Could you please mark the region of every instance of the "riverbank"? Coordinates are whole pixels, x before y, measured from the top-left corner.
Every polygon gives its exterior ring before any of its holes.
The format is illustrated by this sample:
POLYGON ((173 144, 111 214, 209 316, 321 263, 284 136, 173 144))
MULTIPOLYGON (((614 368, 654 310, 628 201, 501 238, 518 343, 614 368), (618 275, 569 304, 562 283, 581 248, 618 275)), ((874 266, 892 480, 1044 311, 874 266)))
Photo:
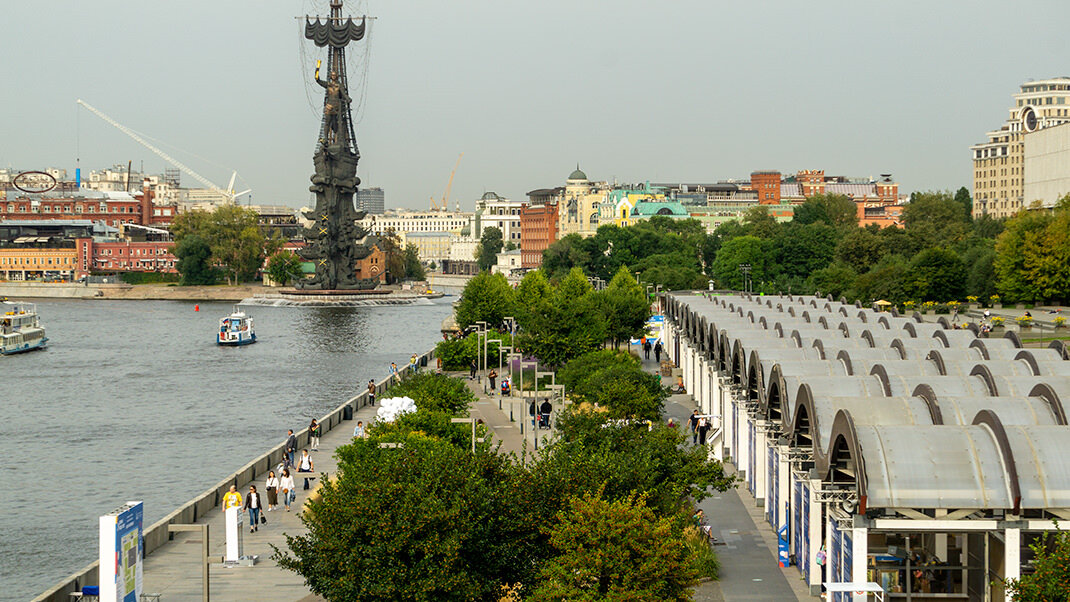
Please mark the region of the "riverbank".
MULTIPOLYGON (((257 284, 196 286, 179 286, 172 284, 147 284, 131 285, 123 283, 92 284, 26 282, 0 282, 0 298, 34 298, 136 300, 164 300, 201 302, 222 301, 237 302, 253 298, 281 297, 280 288, 257 284)), ((406 291, 393 287, 384 287, 390 291, 389 295, 381 295, 383 299, 409 299, 426 296, 410 290, 406 291)))

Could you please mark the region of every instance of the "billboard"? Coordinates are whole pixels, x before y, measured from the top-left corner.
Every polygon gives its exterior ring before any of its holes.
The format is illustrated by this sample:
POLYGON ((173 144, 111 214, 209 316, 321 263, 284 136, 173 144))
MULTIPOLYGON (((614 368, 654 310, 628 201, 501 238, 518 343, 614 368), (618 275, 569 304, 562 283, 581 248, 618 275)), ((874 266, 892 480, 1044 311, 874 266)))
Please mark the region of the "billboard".
MULTIPOLYGON (((646 322, 645 333, 645 338, 651 342, 651 345, 655 345, 657 342, 662 341, 662 337, 665 319, 664 315, 654 315, 646 322)), ((640 345, 643 339, 633 339, 629 342, 633 345, 640 345)))
POLYGON ((143 578, 142 567, 143 547, 143 504, 139 501, 132 501, 100 518, 100 547, 99 558, 100 590, 99 601, 104 602, 139 602, 143 578))

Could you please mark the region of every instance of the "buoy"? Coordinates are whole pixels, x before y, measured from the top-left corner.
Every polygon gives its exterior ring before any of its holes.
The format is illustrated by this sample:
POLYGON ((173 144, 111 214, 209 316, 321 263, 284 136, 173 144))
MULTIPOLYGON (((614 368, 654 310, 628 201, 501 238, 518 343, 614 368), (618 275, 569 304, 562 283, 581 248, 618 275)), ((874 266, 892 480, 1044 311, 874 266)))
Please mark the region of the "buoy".
POLYGON ((199 312, 199 304, 196 304, 195 307, 195 312, 199 312))

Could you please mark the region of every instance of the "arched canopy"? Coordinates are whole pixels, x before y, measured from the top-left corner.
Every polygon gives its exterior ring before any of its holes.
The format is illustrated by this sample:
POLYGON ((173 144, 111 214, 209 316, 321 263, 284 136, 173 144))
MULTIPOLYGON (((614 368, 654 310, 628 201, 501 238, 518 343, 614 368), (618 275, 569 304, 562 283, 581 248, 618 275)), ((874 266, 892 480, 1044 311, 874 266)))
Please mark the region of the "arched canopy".
POLYGON ((1029 509, 1070 508, 1070 454, 1065 453, 1070 447, 1070 429, 1063 426, 1016 425, 1005 424, 1006 438, 1013 453, 1021 492, 1021 508, 1029 509))
POLYGON ((1013 340, 1004 338, 980 338, 970 342, 969 347, 978 350, 984 359, 995 360, 1010 360, 1014 358, 1020 347, 1016 345, 1013 340))
POLYGON ((879 349, 865 347, 853 349, 842 349, 837 353, 836 358, 843 362, 849 374, 868 374, 874 364, 881 363, 891 360, 901 360, 897 350, 890 348, 879 349))
POLYGON ((890 344, 891 347, 898 350, 904 360, 910 360, 915 361, 927 359, 931 351, 939 346, 938 342, 931 338, 923 338, 925 339, 900 337, 893 340, 890 344))
POLYGON ((1025 362, 1036 375, 1070 376, 1070 363, 1063 359, 1058 351, 1050 348, 1044 349, 1024 349, 1019 351, 1014 358, 1015 360, 1025 362))
POLYGON ((938 330, 943 330, 941 325, 929 323, 907 322, 904 326, 904 330, 913 338, 932 338, 938 330))
POLYGON ((946 348, 968 347, 971 342, 977 338, 975 334, 969 330, 948 330, 938 330, 933 333, 933 337, 939 341, 946 348))

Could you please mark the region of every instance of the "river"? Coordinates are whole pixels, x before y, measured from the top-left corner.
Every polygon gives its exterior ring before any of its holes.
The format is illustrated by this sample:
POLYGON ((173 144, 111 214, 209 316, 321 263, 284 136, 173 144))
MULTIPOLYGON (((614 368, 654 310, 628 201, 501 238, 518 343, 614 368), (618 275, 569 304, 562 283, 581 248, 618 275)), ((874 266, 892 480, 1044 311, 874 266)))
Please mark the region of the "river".
POLYGON ((327 308, 246 306, 254 321, 259 342, 242 348, 220 348, 213 343, 218 320, 232 310, 231 304, 190 302, 41 300, 36 304, 50 340, 47 350, 0 358, 0 451, 6 459, 0 471, 0 600, 27 600, 97 558, 98 517, 130 500, 144 500, 146 527, 285 439, 287 428, 300 429, 363 389, 369 378, 385 378, 391 360, 403 364, 413 352, 424 352, 438 340, 441 320, 451 312, 450 297, 417 305, 327 308))

